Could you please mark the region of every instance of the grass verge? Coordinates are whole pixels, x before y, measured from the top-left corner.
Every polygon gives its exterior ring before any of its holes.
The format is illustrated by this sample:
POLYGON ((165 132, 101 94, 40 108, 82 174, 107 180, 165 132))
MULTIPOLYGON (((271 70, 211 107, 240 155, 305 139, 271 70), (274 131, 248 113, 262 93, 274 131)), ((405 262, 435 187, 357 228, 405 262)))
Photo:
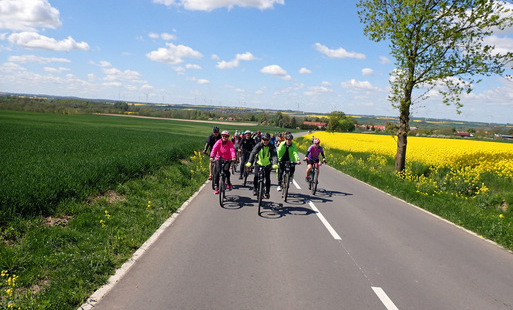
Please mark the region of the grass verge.
MULTIPOLYGON (((450 175, 452 182, 446 182, 449 172, 438 171, 439 175, 425 177, 429 167, 419 163, 412 163, 409 167, 409 173, 407 177, 396 174, 393 157, 368 153, 351 152, 325 147, 325 152, 330 166, 366 183, 442 217, 481 236, 493 241, 508 249, 513 251, 513 197, 511 193, 512 181, 485 173, 482 178, 487 187, 486 191, 479 191, 468 194, 467 182, 460 182, 459 178, 464 181, 465 175, 450 175), (432 184, 437 181, 445 185, 432 184)), ((306 152, 310 141, 301 137, 296 140, 301 152, 306 152)))
POLYGON ((158 228, 167 219, 204 183, 208 174, 208 163, 205 157, 197 153, 191 157, 161 168, 143 177, 120 184, 104 194, 96 197, 90 197, 84 204, 71 200, 60 203, 53 217, 36 217, 14 220, 1 232, 0 257, 0 265, 2 269, 0 309, 75 309, 80 305, 116 271, 158 228))

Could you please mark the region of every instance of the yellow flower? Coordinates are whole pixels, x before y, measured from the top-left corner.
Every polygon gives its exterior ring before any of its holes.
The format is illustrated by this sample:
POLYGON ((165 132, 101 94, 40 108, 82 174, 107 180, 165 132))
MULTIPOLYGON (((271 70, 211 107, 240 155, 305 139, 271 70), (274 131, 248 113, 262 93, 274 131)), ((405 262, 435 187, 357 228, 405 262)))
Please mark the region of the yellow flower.
POLYGON ((10 288, 5 291, 8 296, 11 297, 12 297, 13 291, 13 290, 14 289, 10 288))
POLYGON ((503 219, 501 218, 504 218, 504 216, 505 215, 501 214, 500 213, 499 218, 503 219))

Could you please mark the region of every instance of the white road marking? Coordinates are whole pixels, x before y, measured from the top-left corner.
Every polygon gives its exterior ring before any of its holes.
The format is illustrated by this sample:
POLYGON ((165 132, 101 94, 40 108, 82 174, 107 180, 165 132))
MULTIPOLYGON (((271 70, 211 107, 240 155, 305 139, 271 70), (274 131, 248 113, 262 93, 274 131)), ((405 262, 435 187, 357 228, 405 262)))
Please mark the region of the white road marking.
POLYGON ((292 179, 293 183, 297 189, 301 189, 301 188, 297 182, 293 179, 293 181, 292 179))
POLYGON ((372 288, 375 293, 379 298, 388 310, 398 310, 398 309, 392 301, 387 295, 382 288, 378 287, 372 287, 372 288))
POLYGON ((335 240, 341 240, 341 238, 338 234, 333 228, 322 214, 317 208, 311 201, 308 201, 308 203, 312 209, 316 212, 316 214, 331 234, 335 240))

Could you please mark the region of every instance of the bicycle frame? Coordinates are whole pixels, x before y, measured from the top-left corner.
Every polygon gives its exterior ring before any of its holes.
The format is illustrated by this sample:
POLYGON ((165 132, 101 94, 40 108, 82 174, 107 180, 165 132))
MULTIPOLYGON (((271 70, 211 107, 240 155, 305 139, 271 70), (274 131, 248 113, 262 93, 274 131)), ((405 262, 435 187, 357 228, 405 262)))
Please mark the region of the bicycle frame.
POLYGON ((283 198, 286 203, 287 201, 288 193, 289 185, 290 187, 291 171, 291 166, 296 165, 296 162, 287 161, 283 163, 285 164, 285 168, 282 179, 282 185, 281 183, 282 189, 282 198, 283 198))
POLYGON ((312 195, 315 195, 317 190, 318 180, 318 173, 319 167, 323 164, 319 162, 316 163, 312 164, 312 167, 310 171, 309 190, 310 189, 312 193, 312 195))
POLYGON ((261 212, 262 200, 264 195, 265 177, 265 170, 271 169, 268 167, 263 167, 261 166, 258 172, 258 182, 257 189, 258 209, 258 213, 260 216, 261 212))
POLYGON ((231 161, 225 161, 223 157, 219 157, 221 158, 215 160, 219 162, 219 165, 216 164, 216 174, 217 172, 217 167, 218 165, 220 170, 219 173, 218 171, 219 175, 218 181, 219 181, 218 187, 219 191, 219 202, 222 208, 224 206, 224 202, 226 195, 226 174, 224 170, 224 166, 227 164, 231 164, 231 161))

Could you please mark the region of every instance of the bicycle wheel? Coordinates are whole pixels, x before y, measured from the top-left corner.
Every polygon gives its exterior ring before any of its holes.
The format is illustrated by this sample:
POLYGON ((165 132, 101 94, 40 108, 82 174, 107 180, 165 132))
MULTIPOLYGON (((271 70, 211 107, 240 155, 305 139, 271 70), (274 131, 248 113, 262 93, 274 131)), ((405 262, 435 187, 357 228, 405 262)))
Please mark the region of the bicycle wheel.
POLYGON ((282 194, 285 202, 287 202, 288 191, 289 187, 289 181, 290 177, 289 173, 285 173, 283 177, 283 181, 282 194))
POLYGON ((216 166, 217 166, 215 162, 212 165, 212 179, 211 181, 212 189, 215 190, 215 177, 217 174, 216 166))
POLYGON ((264 193, 264 184, 263 180, 259 180, 258 193, 257 191, 258 203, 258 215, 262 214, 261 213, 262 200, 264 193))
POLYGON ((312 181, 312 186, 311 191, 312 189, 312 194, 315 195, 316 193, 318 181, 318 175, 317 170, 316 172, 313 176, 312 181))
POLYGON ((225 181, 223 176, 220 177, 219 186, 219 202, 221 207, 225 206, 224 205, 225 191, 225 181))
POLYGON ((243 186, 246 186, 247 180, 249 174, 248 170, 249 170, 246 166, 244 170, 243 186))

